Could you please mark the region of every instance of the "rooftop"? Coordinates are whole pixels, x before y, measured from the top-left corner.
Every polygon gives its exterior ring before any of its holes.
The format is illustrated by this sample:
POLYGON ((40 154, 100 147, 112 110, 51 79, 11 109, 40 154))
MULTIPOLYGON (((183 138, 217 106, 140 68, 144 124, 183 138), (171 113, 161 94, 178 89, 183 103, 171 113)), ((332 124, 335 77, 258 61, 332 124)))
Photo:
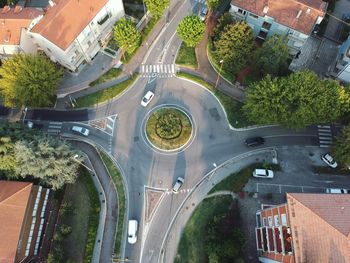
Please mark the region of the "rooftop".
POLYGON ((65 51, 69 46, 78 36, 89 23, 106 4, 109 0, 56 0, 52 1, 53 5, 48 5, 44 18, 36 25, 34 27, 31 31, 39 34, 65 51))
POLYGON ((326 11, 327 4, 321 0, 250 0, 233 0, 230 2, 234 5, 249 11, 257 15, 264 17, 265 15, 274 18, 276 22, 291 28, 308 35, 312 32, 315 23, 320 15, 323 17, 326 11))
POLYGON ((0 181, 0 251, 0 263, 13 263, 15 260, 17 249, 23 222, 25 215, 26 210, 32 188, 32 183, 20 182, 0 181))

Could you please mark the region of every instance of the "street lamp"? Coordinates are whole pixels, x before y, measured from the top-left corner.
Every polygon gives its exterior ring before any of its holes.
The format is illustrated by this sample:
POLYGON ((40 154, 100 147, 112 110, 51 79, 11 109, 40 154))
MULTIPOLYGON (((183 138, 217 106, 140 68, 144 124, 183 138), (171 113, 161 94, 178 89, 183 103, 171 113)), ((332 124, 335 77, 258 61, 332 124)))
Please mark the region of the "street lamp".
POLYGON ((221 64, 220 69, 218 73, 216 82, 215 87, 216 90, 218 84, 219 78, 222 70, 223 62, 225 61, 221 60, 218 62, 221 64))
POLYGON ((74 155, 73 159, 78 163, 83 166, 87 169, 94 174, 95 174, 94 171, 87 166, 76 158, 80 157, 79 156, 77 153, 76 155, 74 155))

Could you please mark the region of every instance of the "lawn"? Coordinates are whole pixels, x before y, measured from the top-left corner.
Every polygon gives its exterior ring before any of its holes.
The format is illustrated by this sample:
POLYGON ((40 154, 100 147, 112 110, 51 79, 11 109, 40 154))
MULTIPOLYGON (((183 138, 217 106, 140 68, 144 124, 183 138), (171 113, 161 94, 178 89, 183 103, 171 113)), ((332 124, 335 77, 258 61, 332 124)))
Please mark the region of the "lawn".
POLYGON ((121 240, 123 236, 124 229, 126 206, 125 208, 126 202, 126 201, 124 189, 123 180, 120 172, 115 165, 108 155, 101 151, 99 151, 101 155, 102 159, 105 164, 114 183, 116 187, 118 196, 118 220, 117 225, 116 238, 114 246, 114 252, 117 258, 118 257, 120 256, 121 240))
POLYGON ((187 47, 184 43, 182 43, 176 59, 176 64, 179 64, 177 65, 193 68, 197 68, 198 66, 197 60, 195 52, 195 48, 191 47, 187 47))
POLYGON ((216 215, 221 214, 225 214, 228 210, 233 201, 231 196, 224 195, 226 196, 218 196, 206 199, 203 200, 196 209, 187 223, 185 228, 182 233, 180 241, 177 250, 177 255, 174 262, 177 263, 204 263, 208 262, 208 252, 209 252, 206 248, 206 240, 208 228, 209 224, 216 215))
POLYGON ((100 207, 99 197, 94 184, 88 172, 83 168, 81 168, 79 176, 75 184, 67 185, 65 193, 63 204, 60 209, 60 217, 58 221, 58 225, 54 236, 63 236, 63 240, 54 240, 52 250, 55 251, 60 251, 61 247, 63 253, 55 253, 64 257, 60 259, 56 257, 56 261, 73 262, 91 262, 97 229, 98 228, 100 207), (59 234, 61 225, 68 226, 71 230, 70 234, 66 235, 59 234), (64 204, 70 204, 70 208, 64 212, 64 204))
POLYGON ((271 169, 274 171, 278 171, 280 170, 280 166, 275 164, 265 163, 256 163, 247 167, 236 173, 233 173, 229 176, 224 179, 220 182, 213 188, 210 190, 209 194, 219 191, 225 191, 240 192, 248 181, 252 176, 254 169, 259 168, 271 169))
POLYGON ((231 126, 235 127, 236 128, 241 128, 253 125, 255 125, 255 124, 249 121, 245 116, 242 111, 242 109, 243 103, 239 102, 215 88, 200 77, 196 76, 186 73, 181 72, 177 74, 178 77, 182 77, 196 82, 202 85, 214 93, 214 94, 219 100, 223 106, 227 115, 228 120, 231 126))
POLYGON ((134 74, 131 78, 125 81, 108 88, 101 90, 85 96, 76 99, 78 108, 86 107, 90 107, 96 104, 102 103, 112 99, 119 95, 120 94, 124 91, 131 85, 133 84, 136 79, 138 75, 139 74, 134 74))
POLYGON ((104 74, 94 81, 90 83, 90 86, 94 86, 107 82, 116 78, 121 74, 122 70, 118 68, 112 68, 104 74))

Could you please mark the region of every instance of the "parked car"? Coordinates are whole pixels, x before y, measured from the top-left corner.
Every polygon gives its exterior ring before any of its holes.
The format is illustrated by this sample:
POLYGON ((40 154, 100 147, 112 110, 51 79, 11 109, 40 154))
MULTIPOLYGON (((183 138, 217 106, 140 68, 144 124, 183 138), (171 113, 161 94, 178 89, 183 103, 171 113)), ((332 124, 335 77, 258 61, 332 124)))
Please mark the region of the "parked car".
POLYGON ((254 147, 259 146, 264 144, 265 140, 261 137, 250 137, 252 138, 247 138, 245 141, 246 146, 249 147, 254 147))
POLYGON ((71 130, 75 133, 85 136, 88 136, 90 131, 89 130, 89 129, 78 126, 73 126, 71 130))
POLYGON ((262 178, 268 178, 270 179, 274 178, 274 174, 272 170, 264 169, 255 169, 253 173, 253 177, 262 178))
POLYGON ((202 20, 200 21, 205 21, 208 11, 208 7, 205 5, 201 10, 199 16, 199 18, 202 20))
POLYGON ((144 107, 146 107, 150 102, 154 96, 154 93, 150 91, 148 91, 144 96, 141 101, 141 105, 144 107))
POLYGON ((327 165, 333 168, 335 168, 339 165, 337 163, 332 156, 328 153, 327 153, 323 155, 322 154, 321 158, 327 165))
POLYGON ((133 244, 135 244, 137 240, 137 234, 138 224, 137 220, 129 220, 128 225, 128 243, 133 244))
POLYGON ((172 189, 173 192, 176 193, 177 193, 183 184, 184 182, 184 178, 180 177, 178 177, 172 189))
POLYGON ((349 194, 350 192, 349 190, 340 188, 327 188, 326 191, 326 193, 337 194, 349 194))

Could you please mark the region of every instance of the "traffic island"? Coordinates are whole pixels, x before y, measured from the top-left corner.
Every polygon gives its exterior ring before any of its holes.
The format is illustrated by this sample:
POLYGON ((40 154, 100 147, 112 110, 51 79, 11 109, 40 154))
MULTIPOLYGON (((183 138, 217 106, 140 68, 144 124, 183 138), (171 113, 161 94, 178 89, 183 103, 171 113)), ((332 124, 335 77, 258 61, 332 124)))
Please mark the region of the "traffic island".
POLYGON ((189 141, 192 135, 192 123, 190 117, 182 110, 178 108, 174 107, 163 107, 152 112, 149 116, 146 123, 146 136, 150 144, 154 147, 160 150, 171 151, 175 151, 183 148, 189 141))

